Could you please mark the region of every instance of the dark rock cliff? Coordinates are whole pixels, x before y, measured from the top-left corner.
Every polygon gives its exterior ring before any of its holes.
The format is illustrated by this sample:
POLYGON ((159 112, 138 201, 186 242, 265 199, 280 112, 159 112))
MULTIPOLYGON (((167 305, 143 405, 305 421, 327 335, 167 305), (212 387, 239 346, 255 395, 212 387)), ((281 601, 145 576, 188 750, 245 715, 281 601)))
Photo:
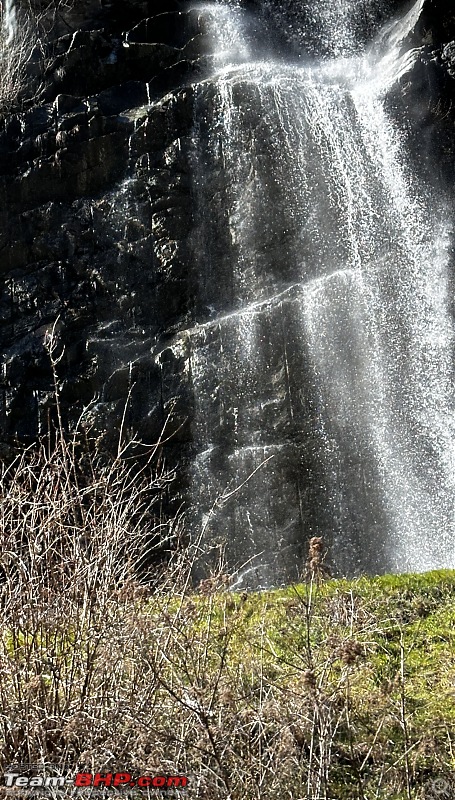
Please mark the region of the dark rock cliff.
POLYGON ((83 406, 97 397, 96 417, 102 429, 116 424, 130 384, 136 386, 132 403, 132 423, 144 435, 153 438, 162 425, 161 394, 157 368, 150 354, 154 342, 188 313, 190 293, 184 236, 191 228, 191 205, 188 166, 183 154, 192 126, 191 77, 199 68, 197 18, 176 9, 155 16, 145 3, 109 3, 99 13, 99 4, 88 4, 58 21, 58 29, 71 29, 48 44, 47 61, 33 65, 40 82, 39 102, 28 103, 25 91, 22 110, 4 118, 0 135, 1 205, 1 336, 3 357, 2 420, 4 438, 33 438, 45 428, 49 403, 50 375, 43 339, 49 326, 59 317, 58 335, 65 348, 65 361, 61 366, 61 400, 69 418, 75 419, 83 406))
MULTIPOLYGON (((126 415, 127 426, 147 441, 155 441, 171 411, 174 435, 168 446, 170 460, 186 463, 193 453, 191 363, 183 335, 174 341, 177 332, 188 330, 237 305, 230 286, 229 242, 217 239, 210 254, 211 274, 198 274, 199 229, 195 218, 193 129, 210 125, 210 89, 202 112, 196 117, 195 83, 206 78, 212 62, 202 15, 180 2, 81 2, 54 21, 43 61, 37 56, 31 68, 30 91, 24 90, 21 108, 5 115, 0 124, 0 337, 3 367, 0 379, 0 419, 4 443, 29 442, 45 431, 53 414, 52 376, 44 339, 55 321, 64 356, 58 367, 62 408, 68 425, 78 419, 84 407, 94 431, 108 443, 114 439, 130 392, 126 415)), ((398 112, 404 105, 413 121, 416 160, 432 151, 448 188, 454 177, 453 127, 455 120, 455 14, 443 11, 441 2, 428 0, 411 45, 421 48, 415 68, 407 74, 389 102, 398 112)), ((281 468, 284 474, 297 476, 302 467, 302 428, 289 422, 286 395, 271 405, 267 388, 262 399, 272 427, 282 427, 290 446, 281 468)), ((212 423, 220 447, 233 424, 234 409, 226 408, 212 423)), ((221 177, 215 173, 208 191, 215 216, 222 214, 223 190, 221 177)), ((210 353, 210 338, 219 335, 210 329, 196 334, 203 352, 210 353)), ((279 355, 270 343, 270 361, 279 383, 279 355)), ((270 26, 274 11, 271 3, 263 23, 270 26)), ((276 42, 277 52, 287 49, 285 40, 276 42)), ((220 471, 229 470, 220 451, 220 471)), ((287 339, 292 358, 292 330, 288 330, 287 339)), ((294 370, 304 375, 304 363, 294 365, 294 370)), ((231 363, 238 363, 234 342, 231 363)), ((279 318, 270 320, 275 329, 281 324, 279 318)))

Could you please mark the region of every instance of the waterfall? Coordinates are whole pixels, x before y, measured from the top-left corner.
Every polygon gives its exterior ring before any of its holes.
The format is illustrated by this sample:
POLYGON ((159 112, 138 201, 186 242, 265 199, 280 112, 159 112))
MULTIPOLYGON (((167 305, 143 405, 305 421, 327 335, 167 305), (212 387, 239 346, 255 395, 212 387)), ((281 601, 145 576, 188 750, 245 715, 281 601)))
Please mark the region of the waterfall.
MULTIPOLYGON (((287 59, 255 38, 270 28, 270 6, 263 2, 263 26, 237 4, 207 4, 198 8, 208 21, 213 51, 211 74, 196 86, 192 164, 196 221, 193 242, 199 309, 198 322, 177 337, 176 348, 185 342, 195 406, 193 429, 195 456, 191 479, 194 525, 216 547, 226 542, 228 562, 237 569, 237 585, 268 585, 297 577, 308 537, 321 534, 329 547, 331 561, 337 571, 416 571, 455 566, 454 541, 455 438, 453 408, 453 325, 448 300, 451 229, 448 203, 428 171, 417 174, 409 152, 407 121, 394 119, 386 104, 391 87, 413 67, 419 53, 405 45, 423 6, 419 0, 400 18, 384 24, 377 3, 319 0, 302 17, 300 44, 287 59), (321 42, 321 58, 305 55, 305 41, 310 26, 321 42), (360 45, 360 11, 365 30, 374 32, 373 41, 360 45)), ((284 29, 287 9, 297 13, 295 4, 284 4, 280 13, 284 29)))

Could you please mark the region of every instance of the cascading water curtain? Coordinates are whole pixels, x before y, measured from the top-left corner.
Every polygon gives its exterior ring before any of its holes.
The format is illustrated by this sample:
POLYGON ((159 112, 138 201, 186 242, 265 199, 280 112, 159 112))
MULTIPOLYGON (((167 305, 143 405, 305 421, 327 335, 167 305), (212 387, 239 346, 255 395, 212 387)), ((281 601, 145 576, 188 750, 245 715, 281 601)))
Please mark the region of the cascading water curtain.
POLYGON ((448 303, 450 219, 440 188, 417 175, 407 149, 407 119, 394 120, 387 110, 387 96, 400 76, 411 69, 418 55, 403 44, 421 14, 421 0, 401 19, 383 27, 371 46, 364 43, 385 10, 376 4, 321 0, 310 5, 267 6, 248 12, 234 5, 210 4, 198 7, 210 30, 213 50, 212 73, 196 87, 193 173, 196 206, 195 245, 199 300, 206 313, 192 330, 182 333, 189 342, 192 384, 195 401, 194 438, 197 451, 192 476, 195 527, 218 544, 225 542, 229 564, 237 569, 237 585, 269 585, 297 577, 308 537, 321 534, 329 547, 332 566, 340 573, 424 570, 454 566, 454 517, 453 326, 448 303), (287 58, 283 41, 289 40, 290 15, 298 16, 287 58), (296 50, 295 31, 299 32, 301 48, 296 50), (313 55, 319 40, 321 57, 313 55), (279 45, 274 50, 273 28, 279 45), (204 524, 197 514, 204 508, 204 524))

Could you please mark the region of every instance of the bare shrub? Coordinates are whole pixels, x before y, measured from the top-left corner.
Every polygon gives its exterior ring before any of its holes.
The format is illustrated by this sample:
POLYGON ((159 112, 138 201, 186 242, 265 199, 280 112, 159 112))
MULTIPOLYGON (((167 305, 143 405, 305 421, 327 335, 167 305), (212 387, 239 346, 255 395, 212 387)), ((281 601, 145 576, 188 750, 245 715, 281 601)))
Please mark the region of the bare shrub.
MULTIPOLYGON (((407 664, 410 642, 385 609, 380 626, 371 613, 371 602, 315 580, 274 594, 227 593, 222 574, 197 592, 191 587, 192 548, 179 552, 174 545, 181 533, 180 521, 168 527, 152 519, 147 498, 151 484, 158 492, 170 478, 155 459, 154 471, 133 470, 123 446, 111 460, 87 452, 75 434, 42 444, 38 452, 27 451, 2 473, 0 504, 0 564, 5 574, 0 593, 0 713, 1 767, 13 762, 57 765, 61 773, 130 771, 132 775, 181 774, 191 778, 188 796, 200 800, 274 800, 285 795, 290 800, 362 800, 385 796, 417 800, 426 753, 419 751, 422 734, 413 721, 407 664), (157 524, 172 553, 161 570, 152 569, 148 585, 139 581, 134 565, 149 549, 157 524), (375 668, 391 679, 387 687, 374 675, 375 668)), ((448 760, 440 734, 430 756, 439 759, 429 775, 435 779, 448 760)), ((67 787, 65 797, 76 796, 77 791, 67 787)))
MULTIPOLYGON (((323 541, 311 540, 308 557, 311 574, 305 583, 274 593, 230 593, 222 557, 217 571, 193 590, 191 578, 195 561, 204 556, 200 540, 184 548, 182 520, 161 521, 156 501, 172 479, 163 466, 160 451, 167 434, 149 450, 141 465, 129 457, 131 442, 120 424, 117 453, 110 457, 88 446, 82 420, 71 435, 64 428, 58 397, 60 349, 54 326, 46 341, 53 374, 57 414, 56 432, 3 468, 0 481, 0 750, 0 769, 12 763, 53 764, 60 773, 74 776, 76 772, 187 775, 190 779, 188 796, 197 800, 335 800, 368 800, 383 797, 419 800, 423 785, 439 786, 453 760, 451 714, 419 724, 416 712, 430 714, 416 704, 414 660, 418 628, 407 629, 389 614, 389 604, 370 586, 353 591, 322 580, 323 541), (151 558, 156 544, 168 550, 165 561, 151 558)), ((443 656, 440 619, 435 630, 438 658, 443 656)), ((78 796, 77 790, 67 786, 64 797, 78 796)), ((414 622, 426 623, 416 610, 414 622)), ((402 612, 402 596, 394 607, 402 612)), ((422 637, 421 652, 428 646, 422 637)))
POLYGON ((27 70, 39 40, 36 27, 31 11, 22 8, 16 9, 13 3, 9 1, 5 5, 5 10, 1 20, 0 35, 0 112, 6 112, 15 106, 20 95, 26 90, 28 82, 27 70))
POLYGON ((57 428, 39 443, 23 451, 13 462, 0 468, 0 623, 3 634, 0 644, 0 734, 2 766, 11 762, 75 764, 89 751, 105 761, 103 746, 128 736, 124 723, 124 708, 147 703, 152 684, 144 686, 137 660, 128 661, 129 652, 139 659, 144 626, 137 621, 148 594, 169 583, 164 562, 176 561, 175 546, 180 534, 180 519, 165 521, 160 518, 160 500, 174 476, 165 469, 161 455, 161 441, 150 447, 142 446, 142 459, 138 459, 139 441, 128 439, 120 426, 117 452, 113 455, 94 449, 82 419, 71 434, 64 429, 58 393, 59 342, 53 327, 46 340, 54 381, 57 428), (102 725, 108 717, 112 720, 106 730, 102 725), (134 446, 135 457, 128 455, 134 446))

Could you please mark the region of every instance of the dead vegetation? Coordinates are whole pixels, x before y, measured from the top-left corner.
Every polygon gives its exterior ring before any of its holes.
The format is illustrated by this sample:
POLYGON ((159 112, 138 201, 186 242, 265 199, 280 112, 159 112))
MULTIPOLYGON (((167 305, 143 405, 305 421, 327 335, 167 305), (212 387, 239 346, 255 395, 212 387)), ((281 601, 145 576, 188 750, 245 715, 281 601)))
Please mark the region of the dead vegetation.
POLYGON ((1 18, 0 31, 0 113, 9 112, 17 103, 19 96, 25 91, 29 81, 27 71, 39 39, 37 23, 32 14, 30 9, 17 8, 11 0, 6 0, 1 18))
MULTIPOLYGON (((190 782, 187 796, 201 800, 374 800, 432 800, 443 785, 451 791, 454 750, 453 684, 455 677, 453 650, 455 575, 451 573, 354 581, 325 581, 322 541, 310 542, 308 581, 285 590, 255 594, 229 592, 225 570, 193 589, 191 548, 182 548, 182 520, 159 520, 159 496, 171 479, 160 458, 160 443, 151 448, 140 469, 129 456, 129 443, 120 429, 118 452, 111 457, 92 451, 82 422, 70 436, 64 429, 58 411, 58 344, 51 330, 47 344, 55 380, 57 407, 56 433, 3 468, 0 486, 0 672, 0 716, 1 770, 14 763, 34 764, 43 776, 52 764, 55 773, 73 776, 79 771, 107 773, 127 770, 133 775, 186 775, 190 782), (165 560, 152 557, 158 544, 165 560)), ((151 790, 124 792, 121 796, 152 797, 151 790)), ((77 790, 67 787, 61 797, 77 796, 77 790)))
POLYGON ((63 28, 65 33, 73 32, 72 28, 65 20, 66 16, 70 17, 75 6, 74 0, 5 0, 0 5, 0 117, 24 107, 29 108, 39 103, 45 84, 45 77, 53 62, 52 51, 52 42, 58 30, 63 28))

